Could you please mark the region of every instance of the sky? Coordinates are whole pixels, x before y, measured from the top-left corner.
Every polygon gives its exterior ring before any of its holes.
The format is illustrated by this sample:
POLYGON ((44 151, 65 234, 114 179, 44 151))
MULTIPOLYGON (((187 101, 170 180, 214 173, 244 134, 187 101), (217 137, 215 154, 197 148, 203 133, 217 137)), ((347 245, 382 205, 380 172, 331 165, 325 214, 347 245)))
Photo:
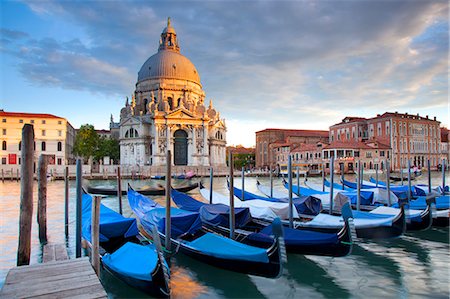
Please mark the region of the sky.
POLYGON ((228 145, 255 146, 255 131, 271 128, 326 130, 347 116, 372 117, 385 112, 394 112, 435 116, 442 126, 449 126, 448 72, 449 44, 449 1, 417 0, 280 1, 205 1, 25 1, 0 1, 0 109, 12 112, 50 113, 66 118, 76 128, 84 124, 93 124, 96 129, 109 129, 110 114, 118 122, 121 108, 134 91, 138 71, 147 58, 156 53, 160 35, 170 17, 183 54, 193 62, 199 72, 207 103, 212 99, 215 107, 226 120, 228 145))

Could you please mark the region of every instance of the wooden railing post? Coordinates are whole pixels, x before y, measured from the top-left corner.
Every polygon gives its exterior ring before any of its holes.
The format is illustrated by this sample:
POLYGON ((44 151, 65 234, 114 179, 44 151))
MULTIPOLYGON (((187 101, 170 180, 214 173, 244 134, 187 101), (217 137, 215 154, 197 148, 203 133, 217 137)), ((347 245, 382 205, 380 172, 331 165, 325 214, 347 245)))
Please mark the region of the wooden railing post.
POLYGON ((22 138, 21 169, 22 176, 21 183, 21 197, 20 208, 19 231, 19 238, 17 258, 17 266, 28 265, 30 261, 32 216, 33 210, 33 170, 34 148, 34 129, 32 124, 24 124, 22 131, 22 138))
POLYGON ((37 218, 39 235, 39 239, 42 244, 47 244, 47 163, 47 156, 42 154, 41 154, 38 161, 38 203, 37 218))
POLYGON ((101 196, 94 196, 92 203, 92 212, 91 235, 92 247, 91 262, 93 267, 98 277, 100 268, 99 243, 99 234, 100 208, 101 196))

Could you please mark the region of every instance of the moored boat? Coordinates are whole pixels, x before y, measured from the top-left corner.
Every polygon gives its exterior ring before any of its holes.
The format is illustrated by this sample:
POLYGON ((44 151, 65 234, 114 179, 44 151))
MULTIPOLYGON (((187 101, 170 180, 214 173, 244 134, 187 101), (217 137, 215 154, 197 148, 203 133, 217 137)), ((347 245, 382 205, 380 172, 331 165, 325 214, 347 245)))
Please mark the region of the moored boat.
MULTIPOLYGON (((350 209, 348 205, 343 209, 348 209, 350 212, 346 213, 345 224, 341 231, 337 233, 323 233, 306 230, 300 230, 287 227, 283 227, 283 234, 287 251, 292 253, 318 255, 339 257, 347 255, 351 252, 352 246, 352 241, 348 218, 352 216, 350 209)), ((225 235, 229 235, 229 216, 230 210, 229 206, 222 204, 206 204, 195 199, 186 194, 175 191, 171 192, 172 199, 179 208, 193 212, 199 212, 203 225, 210 229, 225 235)), ((249 208, 235 208, 235 221, 237 229, 239 229, 237 240, 250 245, 266 248, 272 244, 273 227, 271 223, 267 221, 256 220, 251 217, 249 208)))
MULTIPOLYGON (((206 231, 202 227, 201 221, 198 213, 185 211, 175 208, 171 208, 171 246, 183 253, 205 263, 218 267, 233 271, 260 276, 273 278, 277 277, 281 274, 282 266, 282 235, 276 232, 275 242, 267 249, 255 247, 240 243, 220 235, 206 231)), ((165 241, 165 226, 166 208, 141 194, 129 188, 128 193, 128 200, 133 211, 139 219, 143 229, 147 232, 156 225, 160 238, 165 241)))
MULTIPOLYGON (((142 245, 137 225, 135 218, 127 218, 101 204, 100 208, 99 231, 100 250, 102 266, 112 274, 130 285, 153 296, 160 297, 170 297, 170 288, 169 284, 170 274, 169 268, 162 255, 154 244, 149 243, 142 245)), ((87 245, 91 248, 92 197, 88 194, 83 194, 82 199, 82 238, 87 245)))

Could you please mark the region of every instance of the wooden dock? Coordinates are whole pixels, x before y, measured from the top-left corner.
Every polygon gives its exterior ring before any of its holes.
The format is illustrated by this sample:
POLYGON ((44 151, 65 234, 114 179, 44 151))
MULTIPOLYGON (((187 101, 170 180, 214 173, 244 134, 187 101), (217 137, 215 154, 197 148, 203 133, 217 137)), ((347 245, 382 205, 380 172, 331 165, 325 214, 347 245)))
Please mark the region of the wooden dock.
POLYGON ((8 272, 5 283, 0 293, 0 298, 108 298, 104 289, 94 271, 87 257, 69 260, 60 260, 27 266, 15 267, 8 272))

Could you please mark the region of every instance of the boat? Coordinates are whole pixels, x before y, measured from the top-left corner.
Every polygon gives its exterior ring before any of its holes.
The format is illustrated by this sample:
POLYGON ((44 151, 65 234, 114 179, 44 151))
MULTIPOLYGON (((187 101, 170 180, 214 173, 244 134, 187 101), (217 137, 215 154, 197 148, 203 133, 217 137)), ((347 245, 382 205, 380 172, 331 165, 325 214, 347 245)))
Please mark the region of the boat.
POLYGON ((196 176, 195 172, 193 171, 189 171, 185 173, 180 175, 173 175, 172 177, 176 179, 184 179, 189 180, 196 176))
MULTIPOLYGON (((429 186, 425 184, 415 184, 414 187, 414 191, 413 195, 416 196, 425 196, 429 194, 429 186)), ((449 192, 449 187, 448 185, 443 188, 441 187, 443 186, 432 186, 431 189, 431 193, 437 195, 444 195, 449 192)), ((377 180, 375 178, 371 177, 370 176, 369 181, 374 184, 377 184, 377 180)), ((378 185, 385 186, 387 185, 385 181, 378 180, 378 185)))
MULTIPOLYGON (((356 230, 357 237, 362 238, 378 239, 399 237, 404 232, 405 226, 405 218, 404 209, 402 208, 399 214, 394 216, 383 218, 374 218, 370 219, 366 218, 354 218, 354 222, 356 230)), ((339 216, 332 215, 321 213, 315 216, 301 216, 298 214, 296 208, 293 210, 294 228, 305 228, 311 230, 331 233, 340 231, 344 225, 344 220, 339 216)), ((229 202, 229 197, 212 191, 213 203, 222 203, 228 206, 229 202)), ((200 194, 207 200, 210 196, 210 190, 200 186, 200 194)), ((248 200, 240 202, 247 205, 256 200, 248 200)), ((288 224, 287 217, 283 218, 279 217, 282 219, 283 224, 288 224)), ((239 199, 234 201, 235 207, 240 206, 239 203, 239 199)), ((285 204, 283 203, 275 203, 266 201, 267 204, 285 204)), ((251 211, 252 217, 259 218, 258 216, 253 215, 252 209, 251 211)), ((260 202, 264 202, 263 200, 259 200, 260 202)))
MULTIPOLYGON (((276 278, 281 274, 282 268, 283 243, 282 229, 274 229, 275 239, 269 248, 260 248, 240 243, 215 233, 212 233, 203 229, 199 213, 185 211, 174 207, 170 208, 171 218, 171 246, 178 251, 198 260, 217 267, 237 272, 271 278, 276 278)), ((142 227, 145 232, 150 231, 153 226, 156 226, 160 238, 165 241, 165 226, 166 208, 129 187, 128 192, 128 200, 131 208, 139 220, 142 227)))
MULTIPOLYGON (((342 209, 348 209, 347 218, 344 218, 345 224, 341 231, 337 233, 324 233, 307 230, 300 230, 287 227, 283 227, 283 232, 285 244, 287 252, 300 254, 341 257, 349 254, 352 249, 352 241, 350 227, 348 218, 352 216, 349 204, 342 209)), ((229 222, 230 210, 229 206, 222 204, 207 204, 199 201, 184 193, 173 190, 171 194, 172 199, 179 208, 193 212, 199 212, 203 225, 212 230, 225 235, 229 235, 229 222)), ((240 242, 254 246, 266 248, 270 246, 273 242, 272 238, 269 236, 273 234, 273 228, 270 222, 253 219, 250 214, 249 208, 235 208, 235 224, 238 231, 235 239, 240 242)))
MULTIPOLYGON (((359 206, 361 211, 355 212, 358 216, 355 217, 366 217, 365 213, 385 215, 395 215, 399 213, 398 202, 399 200, 393 192, 390 192, 390 201, 388 198, 388 193, 386 189, 380 188, 375 188, 367 190, 361 190, 361 202, 359 206), (370 191, 373 195, 373 203, 363 201, 362 195, 370 191), (388 206, 388 202, 396 203, 396 206, 388 206)), ((407 231, 427 230, 432 226, 432 220, 431 201, 427 204, 426 204, 424 209, 411 209, 406 199, 402 199, 405 201, 405 207, 406 227, 407 231)), ((357 200, 357 191, 350 192, 333 189, 337 191, 333 191, 335 197, 339 194, 342 196, 347 196, 349 201, 355 209, 357 206, 356 202, 357 200)), ((319 186, 309 182, 307 184, 310 189, 317 190, 319 186)), ((329 196, 330 189, 326 186, 326 190, 329 196)), ((327 185, 331 185, 328 181, 327 185)))
MULTIPOLYGON (((91 194, 110 195, 117 195, 117 188, 114 186, 102 186, 96 187, 88 185, 86 188, 87 192, 91 194)), ((158 187, 143 187, 135 190, 144 195, 153 195, 151 196, 164 195, 165 193, 165 188, 159 184, 158 187)), ((192 183, 188 184, 182 184, 175 187, 175 190, 182 192, 188 192, 198 187, 198 183, 192 183)), ((122 195, 127 195, 127 191, 122 189, 122 195)))
MULTIPOLYGON (((407 193, 409 189, 409 187, 405 185, 406 186, 390 186, 390 191, 392 191, 397 197, 401 197, 403 198, 407 197, 407 193)), ((385 189, 388 187, 378 185, 378 188, 376 184, 368 181, 364 181, 360 184, 360 188, 363 189, 368 190, 366 189, 381 188, 385 189)), ((346 186, 353 189, 357 190, 357 182, 352 182, 344 179, 341 183, 346 186)), ((414 188, 412 186, 412 190, 410 191, 414 192, 414 188)))
MULTIPOLYGON (((101 204, 100 207, 99 230, 99 235, 101 263, 106 270, 126 283, 153 296, 160 297, 170 297, 170 291, 169 280, 170 278, 170 271, 161 251, 158 251, 157 245, 150 243, 143 245, 139 233, 136 220, 135 218, 127 218, 101 204)), ((82 238, 89 248, 91 248, 92 196, 86 193, 82 195, 82 238)))

